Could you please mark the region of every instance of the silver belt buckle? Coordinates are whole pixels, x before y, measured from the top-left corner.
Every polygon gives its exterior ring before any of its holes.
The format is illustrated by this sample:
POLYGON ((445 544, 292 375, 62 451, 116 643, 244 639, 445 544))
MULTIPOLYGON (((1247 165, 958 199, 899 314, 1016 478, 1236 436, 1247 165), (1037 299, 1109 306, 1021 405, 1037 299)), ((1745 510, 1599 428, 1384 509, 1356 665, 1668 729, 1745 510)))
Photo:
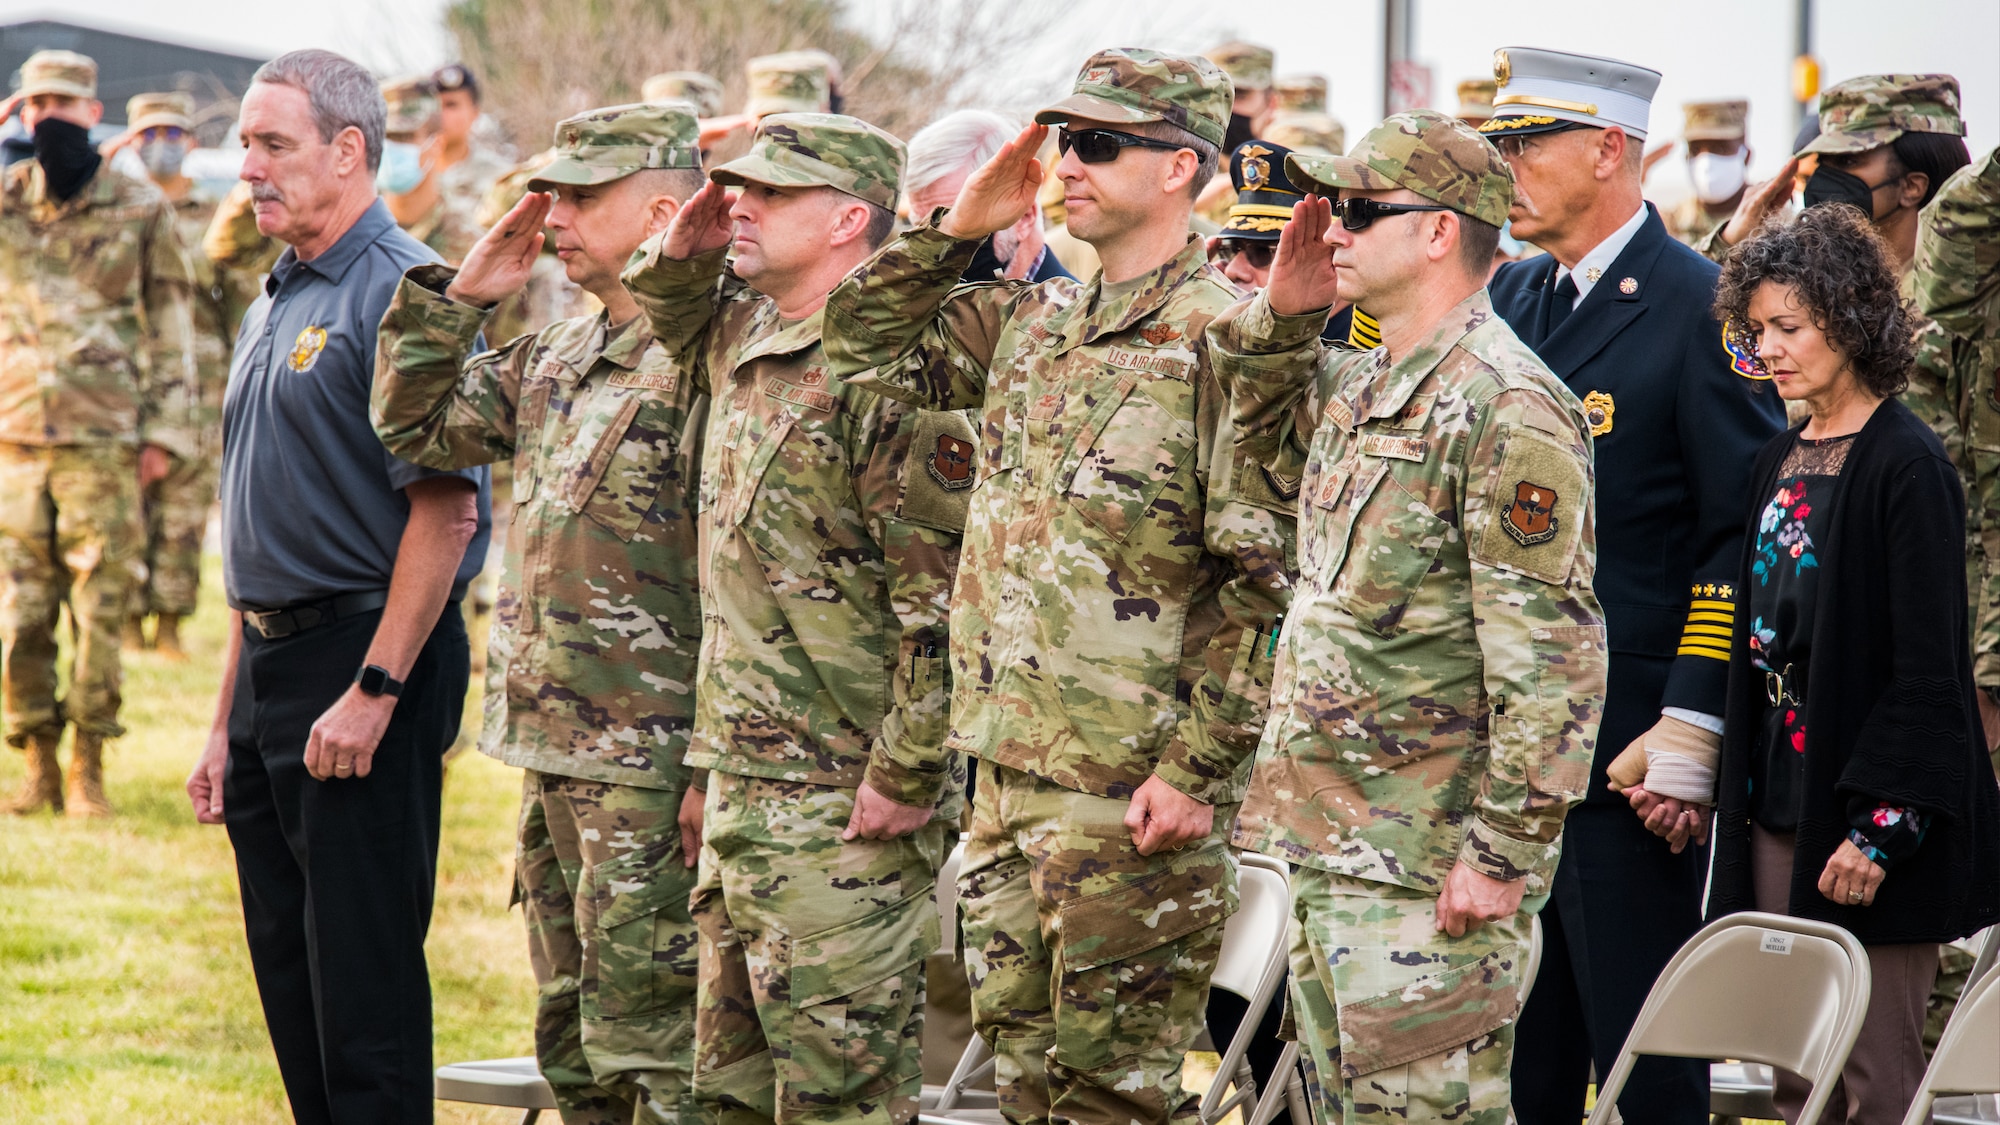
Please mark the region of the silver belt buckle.
POLYGON ((1782 672, 1766 670, 1765 675, 1765 689, 1768 703, 1772 708, 1788 704, 1796 706, 1799 702, 1788 686, 1786 681, 1794 666, 1788 663, 1782 672))

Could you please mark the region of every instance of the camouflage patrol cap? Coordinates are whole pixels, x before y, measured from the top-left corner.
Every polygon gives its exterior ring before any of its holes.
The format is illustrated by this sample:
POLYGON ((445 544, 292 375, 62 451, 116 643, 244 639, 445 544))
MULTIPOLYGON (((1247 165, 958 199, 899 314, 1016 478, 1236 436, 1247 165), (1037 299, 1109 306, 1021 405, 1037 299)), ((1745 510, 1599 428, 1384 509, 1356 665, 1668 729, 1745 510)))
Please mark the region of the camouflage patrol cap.
POLYGON ((1270 48, 1235 40, 1203 52, 1205 57, 1223 69, 1229 76, 1237 91, 1248 91, 1272 88, 1275 62, 1274 52, 1270 48))
POLYGON ((693 71, 679 71, 656 74, 647 78, 642 87, 642 100, 648 102, 684 101, 694 104, 701 118, 711 118, 722 114, 724 102, 724 87, 720 81, 705 73, 693 71))
POLYGON ((753 116, 783 113, 824 113, 830 106, 830 70, 826 53, 817 51, 794 51, 754 58, 745 65, 750 94, 744 112, 753 116))
POLYGON ((889 133, 851 116, 822 113, 789 113, 766 116, 758 124, 749 153, 709 171, 710 180, 732 187, 752 183, 778 187, 827 186, 888 210, 894 210, 906 157, 905 145, 889 133))
POLYGON ((1960 113, 1960 92, 1957 80, 1948 74, 1892 74, 1864 76, 1843 81, 1821 92, 1819 114, 1820 135, 1802 148, 1799 154, 1860 152, 1886 145, 1907 132, 1925 132, 1964 136, 1966 131, 1960 113))
POLYGON ((1272 88, 1274 104, 1277 114, 1324 114, 1327 110, 1328 83, 1324 75, 1289 75, 1276 80, 1272 88))
POLYGON ((414 76, 383 81, 379 87, 387 108, 385 133, 390 135, 418 133, 436 122, 440 108, 435 89, 428 77, 414 76))
POLYGON ((1130 48, 1100 50, 1086 61, 1077 77, 1072 95, 1034 115, 1038 124, 1059 124, 1078 119, 1115 124, 1164 122, 1175 125, 1218 147, 1223 143, 1235 90, 1229 76, 1209 58, 1130 48))
POLYGON ((527 190, 544 191, 553 185, 581 186, 608 183, 644 169, 699 169, 698 126, 693 105, 686 102, 648 102, 594 109, 559 122, 554 129, 554 159, 530 178, 527 190))
POLYGON ((98 71, 97 63, 88 56, 65 50, 41 50, 34 53, 21 65, 19 94, 23 99, 39 94, 50 94, 95 100, 98 71))
POLYGON ((1325 155, 1338 155, 1345 151, 1344 124, 1327 114, 1278 115, 1262 132, 1262 138, 1296 152, 1325 155))
POLYGON ((1747 134, 1747 118, 1749 103, 1745 100, 1725 100, 1721 101, 1684 103, 1683 108, 1685 124, 1682 135, 1684 141, 1743 140, 1747 134))
POLYGON ((177 92, 155 92, 136 95, 129 99, 126 106, 127 130, 133 133, 156 127, 172 127, 187 131, 192 129, 193 100, 189 94, 177 92))
POLYGON ((1460 81, 1457 86, 1458 108, 1456 116, 1462 120, 1484 121, 1491 118, 1494 110, 1493 101, 1497 93, 1497 83, 1492 78, 1480 78, 1460 81))
POLYGON ((1514 196, 1514 175, 1495 147, 1467 124, 1433 110, 1421 109, 1392 115, 1365 135, 1347 156, 1327 156, 1292 153, 1286 167, 1294 184, 1363 190, 1385 190, 1403 188, 1459 212, 1497 226, 1505 224, 1514 196))

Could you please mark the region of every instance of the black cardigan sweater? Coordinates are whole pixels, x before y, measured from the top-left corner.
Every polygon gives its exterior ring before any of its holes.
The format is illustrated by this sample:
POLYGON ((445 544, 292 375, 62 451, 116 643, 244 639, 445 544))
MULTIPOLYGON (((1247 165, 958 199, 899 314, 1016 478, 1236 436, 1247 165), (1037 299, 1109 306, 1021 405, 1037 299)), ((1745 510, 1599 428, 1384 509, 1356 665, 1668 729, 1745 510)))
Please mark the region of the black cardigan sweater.
MULTIPOLYGON (((1854 441, 1832 498, 1832 523, 1818 552, 1821 568, 1806 681, 1804 791, 1791 879, 1789 915, 1839 924, 1868 945, 1949 941, 2000 921, 2000 791, 1983 745, 1970 659, 1965 566, 1965 502, 1959 477, 1933 432, 1893 398, 1879 406, 1854 441), (1831 903, 1816 888, 1825 864, 1848 833, 1847 799, 1856 793, 1926 813, 1931 821, 1919 850, 1890 870, 1870 907, 1831 903)), ((1718 789, 1709 918, 1756 908, 1751 871, 1749 773, 1765 698, 1764 675, 1746 658, 1753 535, 1747 536, 1738 575, 1738 600, 1718 789)), ((1746 521, 1753 532, 1797 429, 1771 440, 1758 455, 1746 521)))

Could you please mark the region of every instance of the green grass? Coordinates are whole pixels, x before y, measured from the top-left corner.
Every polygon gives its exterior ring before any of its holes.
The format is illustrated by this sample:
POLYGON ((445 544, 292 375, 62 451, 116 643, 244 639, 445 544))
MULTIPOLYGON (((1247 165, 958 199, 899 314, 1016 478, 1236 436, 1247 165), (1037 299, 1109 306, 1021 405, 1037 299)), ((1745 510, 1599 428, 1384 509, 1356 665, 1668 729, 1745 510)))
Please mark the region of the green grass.
MULTIPOLYGON (((120 815, 104 824, 40 816, 0 819, 0 1122, 265 1124, 289 1119, 245 950, 231 848, 221 828, 196 825, 182 787, 212 712, 224 624, 213 559, 202 611, 187 632, 190 660, 176 665, 150 653, 127 657, 124 718, 130 732, 108 752, 108 791, 120 815)), ((429 942, 437 1062, 531 1054, 533 988, 520 916, 508 908, 519 772, 475 753, 458 756, 447 775, 437 900, 429 942)), ((515 1122, 520 1112, 439 1103, 442 1122, 515 1122)), ((23 773, 19 753, 0 751, 0 789, 11 795, 23 773)))

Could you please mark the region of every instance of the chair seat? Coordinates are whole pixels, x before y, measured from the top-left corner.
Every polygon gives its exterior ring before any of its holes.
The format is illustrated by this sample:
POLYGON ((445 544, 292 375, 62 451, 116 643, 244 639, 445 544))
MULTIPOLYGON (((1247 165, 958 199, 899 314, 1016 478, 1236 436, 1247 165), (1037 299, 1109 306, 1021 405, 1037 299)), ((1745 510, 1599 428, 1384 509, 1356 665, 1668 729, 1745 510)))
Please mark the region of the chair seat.
POLYGON ((551 1110, 558 1108, 549 1085, 541 1075, 535 1057, 529 1057, 464 1062, 438 1067, 435 1077, 435 1097, 440 1100, 526 1109, 551 1110))
POLYGON ((1720 1116, 1766 1120, 1777 1120, 1779 1116, 1774 1103, 1771 1068, 1765 1065, 1740 1063, 1716 1063, 1711 1065, 1711 1090, 1710 1113, 1720 1116))
POLYGON ((1993 1125, 2000 1120, 2000 1110, 1993 1095, 1967 1095, 1963 1096, 1940 1097, 1933 1103, 1932 1118, 1934 1125, 1993 1125))

